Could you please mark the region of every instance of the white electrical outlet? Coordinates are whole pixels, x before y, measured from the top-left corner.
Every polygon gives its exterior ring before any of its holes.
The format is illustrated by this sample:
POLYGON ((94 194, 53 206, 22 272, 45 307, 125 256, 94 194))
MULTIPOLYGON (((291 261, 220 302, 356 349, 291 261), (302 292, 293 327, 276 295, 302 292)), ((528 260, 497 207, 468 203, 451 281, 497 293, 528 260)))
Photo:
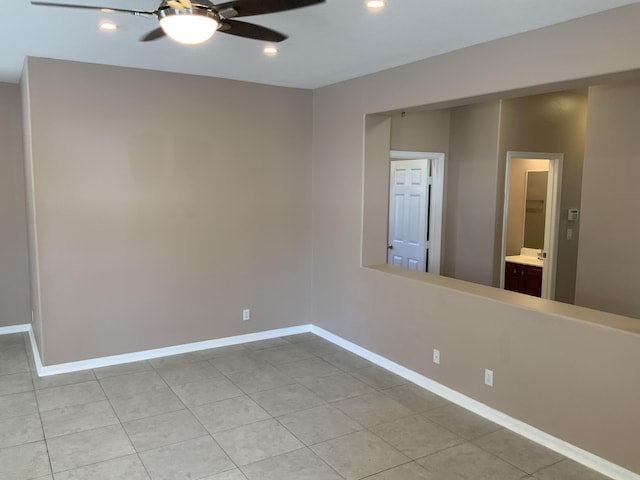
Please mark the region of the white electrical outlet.
POLYGON ((242 313, 242 317, 243 321, 251 320, 250 319, 250 309, 243 309, 242 313))
POLYGON ((433 363, 438 364, 440 364, 440 351, 437 349, 433 349, 433 363))
POLYGON ((493 377, 494 373, 492 370, 486 369, 485 370, 484 383, 489 386, 493 386, 493 377))

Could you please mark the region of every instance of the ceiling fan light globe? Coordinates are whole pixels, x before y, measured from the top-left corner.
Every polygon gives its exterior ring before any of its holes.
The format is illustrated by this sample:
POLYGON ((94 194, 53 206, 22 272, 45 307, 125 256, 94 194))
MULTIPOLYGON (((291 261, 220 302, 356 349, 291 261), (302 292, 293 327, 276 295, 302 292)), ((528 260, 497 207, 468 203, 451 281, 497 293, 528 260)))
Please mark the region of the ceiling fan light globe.
POLYGON ((367 8, 371 10, 380 10, 384 8, 386 6, 386 2, 383 0, 368 0, 366 3, 367 8))
POLYGON ((210 39, 219 27, 219 22, 211 15, 206 12, 200 13, 196 10, 192 11, 184 10, 176 11, 165 11, 160 20, 160 26, 169 37, 179 43, 193 45, 203 43, 210 39))

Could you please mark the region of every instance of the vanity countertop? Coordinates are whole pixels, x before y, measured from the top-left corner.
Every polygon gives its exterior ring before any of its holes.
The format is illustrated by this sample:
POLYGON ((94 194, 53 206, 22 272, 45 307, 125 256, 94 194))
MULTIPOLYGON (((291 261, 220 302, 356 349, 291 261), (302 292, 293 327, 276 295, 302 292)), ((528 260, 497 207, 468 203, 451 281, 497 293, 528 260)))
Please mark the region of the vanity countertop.
POLYGON ((508 262, 519 264, 539 267, 543 267, 543 260, 538 260, 537 256, 523 255, 513 255, 511 256, 506 256, 505 259, 508 262))

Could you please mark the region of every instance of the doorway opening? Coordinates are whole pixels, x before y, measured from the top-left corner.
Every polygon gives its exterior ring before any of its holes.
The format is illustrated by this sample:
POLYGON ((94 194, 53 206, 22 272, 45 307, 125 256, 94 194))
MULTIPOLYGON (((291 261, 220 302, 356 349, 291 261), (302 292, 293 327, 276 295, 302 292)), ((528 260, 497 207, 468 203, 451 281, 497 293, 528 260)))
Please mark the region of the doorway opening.
POLYGON ((548 299, 554 299, 558 243, 560 195, 563 153, 514 152, 510 151, 507 155, 501 262, 501 288, 548 299))
POLYGON ((390 151, 389 220, 388 224, 387 263, 414 270, 440 274, 444 181, 444 153, 422 152, 390 151))

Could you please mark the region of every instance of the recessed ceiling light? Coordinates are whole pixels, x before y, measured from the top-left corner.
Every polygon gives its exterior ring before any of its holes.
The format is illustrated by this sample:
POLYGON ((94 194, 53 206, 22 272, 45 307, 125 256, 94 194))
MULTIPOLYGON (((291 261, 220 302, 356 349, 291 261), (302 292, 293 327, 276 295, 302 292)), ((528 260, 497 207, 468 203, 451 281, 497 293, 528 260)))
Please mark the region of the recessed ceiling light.
POLYGON ((268 56, 274 56, 278 54, 278 50, 276 47, 270 46, 268 46, 264 48, 263 53, 268 56))
POLYGON ((117 29, 119 27, 114 23, 109 21, 105 21, 100 24, 100 29, 104 31, 113 31, 117 29))
POLYGON ((367 8, 371 10, 379 10, 385 7, 385 1, 383 0, 368 0, 366 3, 367 8))
POLYGON ((114 11, 114 10, 107 8, 103 8, 102 7, 101 12, 108 13, 113 13, 114 11))

